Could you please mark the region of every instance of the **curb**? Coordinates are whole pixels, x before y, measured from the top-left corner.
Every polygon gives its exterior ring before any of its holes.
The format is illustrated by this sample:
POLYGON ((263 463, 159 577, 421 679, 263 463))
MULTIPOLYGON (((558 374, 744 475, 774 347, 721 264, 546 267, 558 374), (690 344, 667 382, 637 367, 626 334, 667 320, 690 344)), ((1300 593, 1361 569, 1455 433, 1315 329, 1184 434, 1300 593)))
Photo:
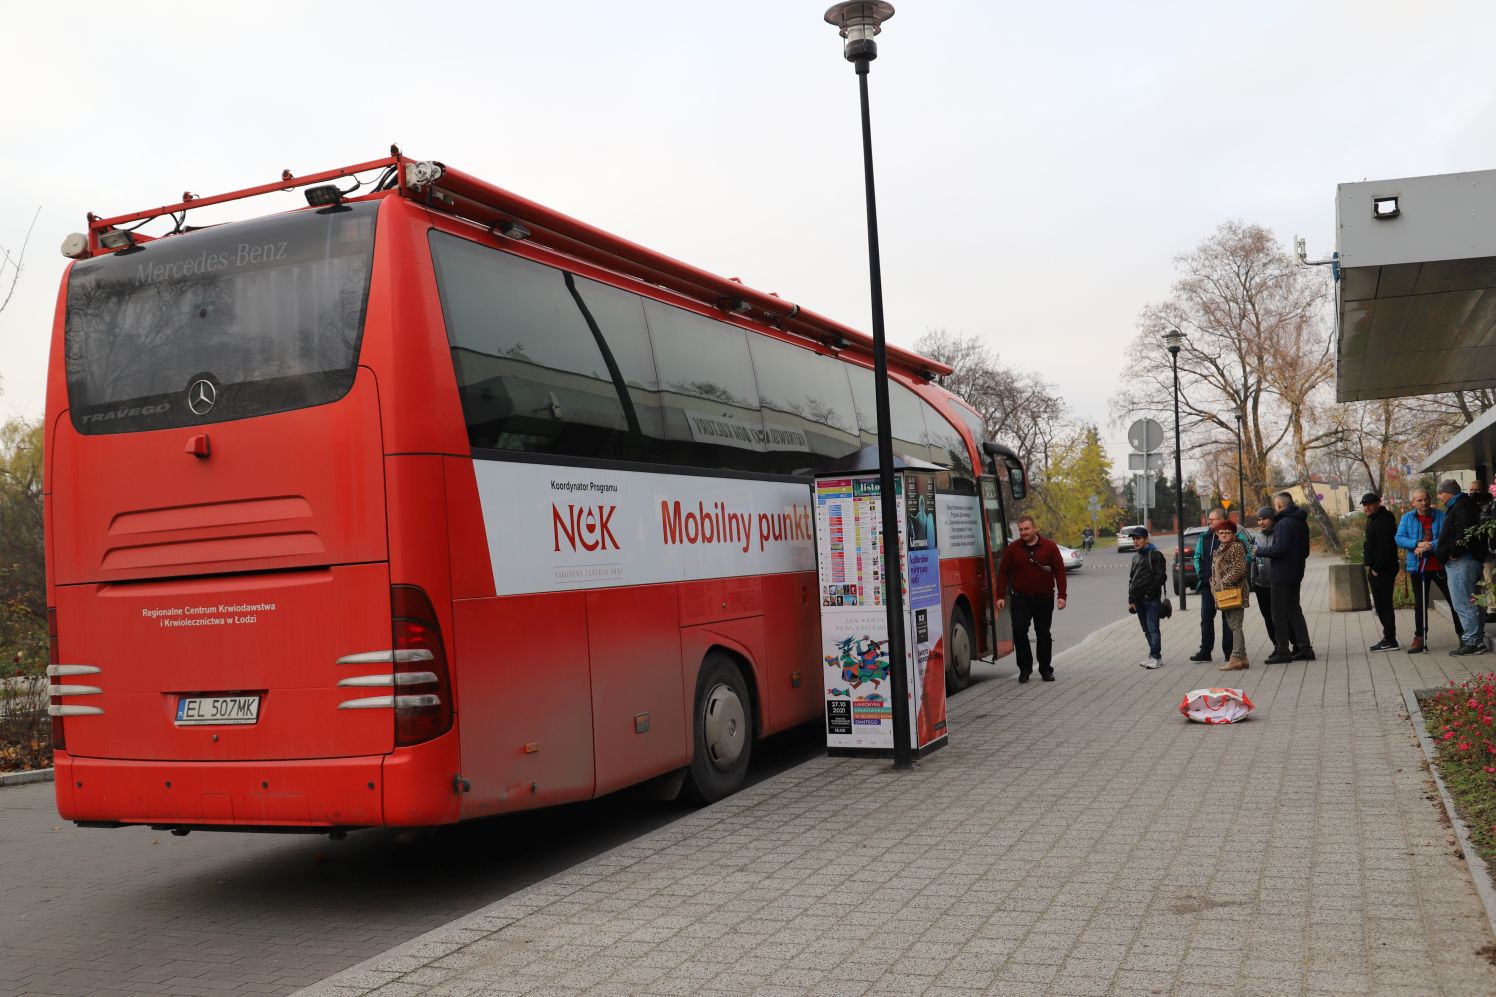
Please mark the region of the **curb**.
POLYGON ((44 782, 54 781, 54 768, 8 773, 0 773, 0 787, 23 785, 44 782))
POLYGON ((1418 701, 1418 693, 1437 694, 1441 689, 1403 689, 1403 697, 1433 778, 1450 821, 1488 921, 1493 937, 1496 937, 1496 887, 1493 882, 1490 868, 1473 846, 1467 825, 1457 813, 1452 798, 1438 769, 1435 745, 1426 730, 1426 726, 1418 701))

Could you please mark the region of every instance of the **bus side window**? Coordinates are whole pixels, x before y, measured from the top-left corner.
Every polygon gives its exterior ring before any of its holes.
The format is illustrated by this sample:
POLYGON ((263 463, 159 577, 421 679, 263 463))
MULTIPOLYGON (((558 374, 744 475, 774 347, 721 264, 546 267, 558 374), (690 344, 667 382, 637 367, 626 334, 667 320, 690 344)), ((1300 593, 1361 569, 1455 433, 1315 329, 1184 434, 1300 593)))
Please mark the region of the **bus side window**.
POLYGON ((859 448, 856 412, 841 361, 762 335, 749 336, 749 345, 761 400, 770 470, 782 473, 805 473, 818 460, 842 457, 859 448))
POLYGON ((599 284, 586 288, 594 302, 585 308, 576 279, 564 272, 434 230, 430 240, 443 312, 471 447, 575 456, 598 456, 623 452, 629 439, 640 441, 651 424, 658 426, 658 415, 652 413, 653 368, 640 364, 638 348, 615 353, 602 337, 598 314, 608 321, 617 343, 643 337, 642 313, 629 323, 627 302, 607 301, 599 284))
MULTIPOLYGON (((931 458, 919 399, 914 393, 899 383, 891 381, 889 385, 889 397, 894 453, 927 461, 931 458)), ((863 446, 877 446, 877 428, 874 371, 848 364, 847 371, 857 411, 860 432, 863 446)))
POLYGON ((966 442, 957 429, 933 406, 921 398, 920 402, 930 445, 932 462, 940 466, 963 471, 969 475, 973 473, 970 455, 966 442))
POLYGON ((644 308, 661 388, 665 438, 678 463, 702 467, 749 471, 765 470, 766 452, 758 392, 745 331, 680 308, 646 300, 644 308))

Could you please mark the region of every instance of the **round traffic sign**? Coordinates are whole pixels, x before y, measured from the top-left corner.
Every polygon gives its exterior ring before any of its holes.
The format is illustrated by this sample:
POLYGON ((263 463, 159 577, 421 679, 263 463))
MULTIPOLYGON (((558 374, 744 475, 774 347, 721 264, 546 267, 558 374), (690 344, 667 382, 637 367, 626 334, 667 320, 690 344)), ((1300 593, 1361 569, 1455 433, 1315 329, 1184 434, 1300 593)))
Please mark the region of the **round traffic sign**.
POLYGON ((1131 424, 1128 431, 1129 441, 1134 450, 1145 453, 1156 451, 1164 444, 1164 431, 1162 425, 1155 419, 1140 419, 1131 424))

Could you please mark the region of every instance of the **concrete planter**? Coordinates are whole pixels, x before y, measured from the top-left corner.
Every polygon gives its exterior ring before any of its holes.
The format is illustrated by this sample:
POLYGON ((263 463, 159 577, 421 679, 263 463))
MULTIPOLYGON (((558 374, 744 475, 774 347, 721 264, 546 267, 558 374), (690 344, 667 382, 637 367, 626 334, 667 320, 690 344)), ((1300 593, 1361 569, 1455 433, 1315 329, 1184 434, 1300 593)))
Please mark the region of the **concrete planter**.
POLYGON ((1372 608, 1365 565, 1360 564, 1333 564, 1329 566, 1328 587, 1328 604, 1331 612, 1365 611, 1372 608))

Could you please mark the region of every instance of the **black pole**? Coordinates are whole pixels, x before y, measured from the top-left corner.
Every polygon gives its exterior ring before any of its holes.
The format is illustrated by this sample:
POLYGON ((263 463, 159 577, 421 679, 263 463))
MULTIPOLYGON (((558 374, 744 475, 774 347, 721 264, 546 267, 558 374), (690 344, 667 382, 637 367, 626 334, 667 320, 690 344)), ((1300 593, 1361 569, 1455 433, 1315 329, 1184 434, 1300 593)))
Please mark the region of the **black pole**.
POLYGON ((913 763, 909 721, 910 715, 909 688, 907 679, 901 566, 898 554, 898 520, 894 488, 893 458, 887 365, 868 90, 869 59, 862 57, 854 61, 860 92, 869 256, 880 490, 882 513, 882 544, 887 617, 894 752, 893 769, 912 769, 913 763))
POLYGON ((1179 385, 1177 361, 1178 346, 1170 346, 1173 371, 1174 393, 1174 413, 1176 444, 1175 455, 1176 487, 1177 553, 1179 560, 1179 592, 1180 610, 1184 611, 1187 607, 1184 558, 1183 486, 1179 406, 1179 385))
POLYGON ((1237 416, 1238 466, 1238 492, 1239 522, 1245 525, 1246 520, 1243 463, 1243 449, 1242 434, 1244 425, 1243 416, 1239 412, 1237 416))

